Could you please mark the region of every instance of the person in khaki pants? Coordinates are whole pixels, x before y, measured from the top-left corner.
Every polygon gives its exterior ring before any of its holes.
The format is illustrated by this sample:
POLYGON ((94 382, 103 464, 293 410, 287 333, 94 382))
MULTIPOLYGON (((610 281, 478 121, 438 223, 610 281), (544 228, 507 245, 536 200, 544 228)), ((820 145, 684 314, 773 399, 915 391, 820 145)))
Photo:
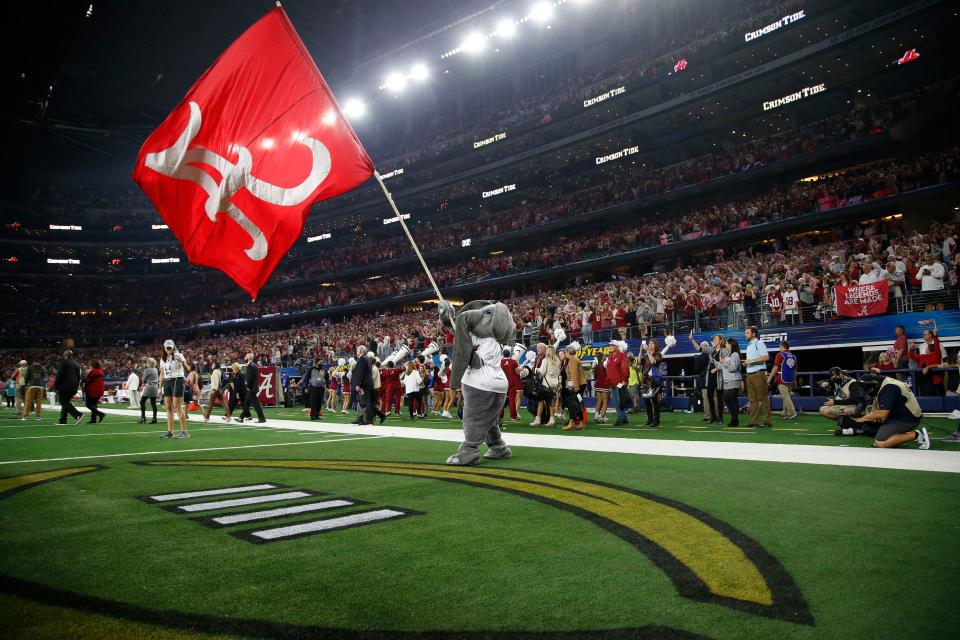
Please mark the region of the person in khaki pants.
POLYGON ((46 372, 43 366, 35 361, 25 370, 24 378, 26 390, 24 396, 22 420, 27 420, 32 409, 35 413, 35 419, 39 421, 41 414, 41 408, 44 391, 43 379, 46 372))
POLYGON ((794 420, 798 415, 790 395, 791 389, 796 382, 797 357, 789 351, 790 347, 789 343, 785 340, 780 343, 780 350, 776 355, 774 366, 767 378, 768 384, 775 381, 783 403, 782 417, 786 420, 794 420))
POLYGON ((766 371, 766 363, 769 359, 767 348, 759 338, 758 329, 754 326, 749 326, 745 332, 745 337, 748 343, 744 361, 746 368, 746 386, 751 408, 751 419, 748 427, 771 427, 771 412, 768 391, 766 371), (760 423, 761 412, 764 416, 764 422, 760 423))

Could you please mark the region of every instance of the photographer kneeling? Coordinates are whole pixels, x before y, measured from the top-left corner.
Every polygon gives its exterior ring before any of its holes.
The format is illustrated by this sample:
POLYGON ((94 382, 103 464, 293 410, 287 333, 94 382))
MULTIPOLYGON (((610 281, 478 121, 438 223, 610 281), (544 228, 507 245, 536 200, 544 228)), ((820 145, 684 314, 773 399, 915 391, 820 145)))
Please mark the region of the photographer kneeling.
POLYGON ((930 442, 927 430, 923 427, 918 428, 923 414, 915 396, 909 386, 903 382, 874 373, 867 373, 860 377, 860 383, 871 396, 876 389, 876 395, 869 412, 860 417, 843 416, 839 421, 844 428, 873 427, 877 428, 873 445, 882 448, 891 448, 907 442, 916 441, 920 449, 929 449, 930 442))
POLYGON ((834 422, 842 416, 851 415, 855 416, 863 414, 868 400, 863 397, 859 383, 856 379, 846 375, 840 367, 832 367, 830 371, 830 378, 819 383, 821 388, 826 390, 833 395, 833 399, 828 399, 819 410, 820 415, 834 422))

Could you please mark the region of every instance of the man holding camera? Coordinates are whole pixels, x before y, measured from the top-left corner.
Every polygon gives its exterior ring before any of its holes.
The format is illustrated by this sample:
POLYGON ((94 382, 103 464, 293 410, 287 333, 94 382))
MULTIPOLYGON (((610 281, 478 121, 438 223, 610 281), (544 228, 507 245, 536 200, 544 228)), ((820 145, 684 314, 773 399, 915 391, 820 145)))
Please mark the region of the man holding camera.
POLYGON ((926 428, 919 426, 923 414, 915 396, 908 385, 900 381, 874 373, 865 373, 859 382, 868 389, 878 389, 870 411, 861 417, 844 417, 844 427, 851 422, 866 426, 872 426, 877 428, 873 446, 881 448, 891 448, 907 442, 916 441, 920 449, 925 450, 930 448, 930 440, 926 428))
MULTIPOLYGON (((834 421, 843 416, 856 414, 858 405, 862 401, 860 384, 857 380, 849 376, 839 367, 831 367, 829 380, 821 382, 821 387, 831 389, 833 398, 827 400, 819 410, 820 415, 829 420, 834 421)), ((863 413, 866 405, 861 403, 859 414, 863 413)))

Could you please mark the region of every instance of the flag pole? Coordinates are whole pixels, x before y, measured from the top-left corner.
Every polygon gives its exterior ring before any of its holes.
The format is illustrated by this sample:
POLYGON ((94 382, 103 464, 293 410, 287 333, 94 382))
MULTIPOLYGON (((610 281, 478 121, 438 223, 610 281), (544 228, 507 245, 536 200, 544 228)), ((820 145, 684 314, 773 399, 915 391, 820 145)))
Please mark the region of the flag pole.
POLYGON ((414 250, 440 302, 444 302, 444 299, 435 281, 433 276, 424 259, 406 224, 382 178, 377 171, 374 171, 374 176, 378 182, 391 206, 398 220, 414 250))

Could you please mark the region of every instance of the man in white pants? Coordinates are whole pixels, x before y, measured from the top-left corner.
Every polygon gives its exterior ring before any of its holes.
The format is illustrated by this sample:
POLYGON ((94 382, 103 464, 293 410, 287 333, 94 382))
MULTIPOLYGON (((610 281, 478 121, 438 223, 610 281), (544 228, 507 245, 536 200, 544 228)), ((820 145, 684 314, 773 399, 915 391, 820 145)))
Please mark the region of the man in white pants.
POLYGON ((139 377, 135 371, 131 370, 126 383, 126 387, 129 401, 129 408, 136 409, 140 409, 140 382, 139 377))

